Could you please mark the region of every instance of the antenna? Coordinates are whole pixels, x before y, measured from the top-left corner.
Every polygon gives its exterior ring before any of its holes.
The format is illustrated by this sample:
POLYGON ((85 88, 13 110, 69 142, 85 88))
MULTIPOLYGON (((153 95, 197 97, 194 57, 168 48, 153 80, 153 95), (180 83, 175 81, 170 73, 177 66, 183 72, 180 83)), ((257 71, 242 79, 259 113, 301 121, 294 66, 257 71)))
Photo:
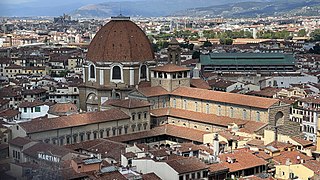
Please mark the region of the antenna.
POLYGON ((120 16, 122 16, 122 15, 121 2, 119 2, 119 8, 120 16))

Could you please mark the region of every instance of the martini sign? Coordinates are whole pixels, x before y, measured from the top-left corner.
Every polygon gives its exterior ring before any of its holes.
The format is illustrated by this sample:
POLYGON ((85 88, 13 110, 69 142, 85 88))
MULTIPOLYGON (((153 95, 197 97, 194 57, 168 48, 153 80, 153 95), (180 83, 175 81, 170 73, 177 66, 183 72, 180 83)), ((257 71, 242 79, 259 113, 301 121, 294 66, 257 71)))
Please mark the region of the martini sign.
POLYGON ((60 157, 54 156, 55 155, 50 155, 43 153, 38 153, 38 159, 46 160, 47 161, 59 163, 60 161, 60 157))

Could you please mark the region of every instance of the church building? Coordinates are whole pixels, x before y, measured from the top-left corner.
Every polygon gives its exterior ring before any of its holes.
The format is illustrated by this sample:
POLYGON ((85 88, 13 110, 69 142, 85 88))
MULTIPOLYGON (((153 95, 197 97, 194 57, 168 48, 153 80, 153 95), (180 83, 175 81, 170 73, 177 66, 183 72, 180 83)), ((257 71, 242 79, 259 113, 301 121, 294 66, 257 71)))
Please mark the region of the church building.
POLYGON ((112 17, 110 21, 99 30, 92 41, 89 46, 83 73, 83 85, 79 86, 80 96, 80 108, 85 111, 95 111, 100 110, 100 106, 109 99, 123 99, 127 97, 128 93, 134 89, 136 85, 143 81, 149 81, 150 77, 149 68, 155 66, 154 53, 148 38, 145 34, 136 24, 131 21, 129 17, 120 16, 116 17, 112 17))

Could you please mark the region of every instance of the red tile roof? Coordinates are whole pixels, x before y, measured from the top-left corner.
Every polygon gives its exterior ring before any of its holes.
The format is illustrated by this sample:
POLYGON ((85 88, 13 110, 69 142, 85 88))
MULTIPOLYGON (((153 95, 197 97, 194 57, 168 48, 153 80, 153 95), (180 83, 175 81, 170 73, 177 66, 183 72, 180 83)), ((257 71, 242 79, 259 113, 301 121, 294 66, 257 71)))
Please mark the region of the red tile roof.
POLYGON ((120 120, 125 119, 129 119, 130 117, 126 114, 120 110, 116 109, 109 109, 111 110, 95 112, 91 112, 80 114, 74 114, 72 115, 46 119, 36 120, 25 122, 18 124, 28 133, 32 133, 46 131, 56 129, 72 127, 76 126, 80 126, 97 123, 101 123, 103 122, 120 120))
POLYGON ((311 160, 306 162, 303 164, 303 165, 313 171, 314 171, 315 174, 320 175, 320 162, 315 160, 311 160))
POLYGON ((190 84, 191 88, 192 87, 203 89, 207 89, 207 90, 211 89, 211 88, 207 82, 205 80, 201 79, 191 79, 190 84))
POLYGON ((218 116, 214 114, 209 114, 198 112, 190 111, 181 109, 173 108, 163 108, 159 109, 154 109, 150 111, 151 115, 156 117, 167 116, 175 117, 192 120, 192 121, 196 121, 210 124, 222 126, 227 127, 229 123, 234 123, 239 125, 243 125, 247 123, 248 121, 243 120, 224 116, 218 116))
POLYGON ((278 164, 281 165, 285 165, 288 159, 289 159, 291 164, 299 164, 302 160, 306 161, 311 160, 314 158, 305 155, 297 151, 282 151, 280 155, 273 157, 273 161, 278 164), (299 161, 298 159, 298 155, 300 159, 299 161))
POLYGON ((223 154, 219 155, 221 162, 225 167, 228 167, 230 172, 235 172, 241 170, 249 169, 255 167, 268 164, 268 162, 254 155, 250 152, 240 151, 235 151, 235 152, 227 154, 223 154), (228 157, 232 159, 236 159, 234 163, 230 163, 226 161, 228 157))
POLYGON ((164 87, 158 86, 154 86, 156 87, 151 87, 139 88, 138 91, 139 92, 143 94, 144 96, 149 97, 160 96, 164 95, 168 95, 168 91, 163 88, 164 87))
POLYGON ((230 104, 234 104, 242 106, 248 106, 258 108, 266 109, 277 103, 279 103, 279 100, 275 99, 258 97, 239 94, 229 93, 217 91, 208 90, 200 89, 195 90, 194 88, 186 87, 180 87, 176 89, 170 94, 178 96, 194 98, 196 99, 209 100, 217 102, 222 102, 230 104))
POLYGON ((147 107, 151 106, 151 105, 148 101, 135 99, 126 99, 124 100, 115 101, 108 103, 111 105, 116 107, 120 107, 130 109, 136 108, 147 107))
POLYGON ((9 141, 9 144, 12 145, 19 147, 23 147, 25 145, 31 142, 32 142, 32 140, 26 137, 19 137, 15 138, 9 141))
POLYGON ((302 145, 303 147, 308 146, 314 144, 312 143, 314 142, 310 141, 297 137, 291 137, 292 140, 302 145))
POLYGON ((162 66, 158 66, 154 68, 149 69, 152 71, 169 72, 167 73, 174 72, 189 71, 190 71, 190 69, 182 66, 177 66, 179 65, 168 63, 170 64, 166 64, 162 66))
POLYGON ((199 158, 193 157, 183 157, 185 158, 180 158, 166 161, 167 164, 175 170, 178 174, 182 174, 186 173, 199 171, 208 169, 207 165, 198 159, 199 158))

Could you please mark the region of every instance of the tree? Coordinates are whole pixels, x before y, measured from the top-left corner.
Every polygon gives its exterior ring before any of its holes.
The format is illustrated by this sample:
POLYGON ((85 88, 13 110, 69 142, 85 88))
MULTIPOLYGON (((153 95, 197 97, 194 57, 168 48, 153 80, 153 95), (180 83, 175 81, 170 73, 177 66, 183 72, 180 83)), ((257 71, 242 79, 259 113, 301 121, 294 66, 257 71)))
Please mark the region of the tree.
POLYGON ((203 45, 203 47, 212 47, 212 43, 209 41, 205 41, 203 45))
POLYGON ((317 29, 311 33, 310 36, 312 41, 320 41, 320 29, 317 29))
POLYGON ((233 43, 233 39, 229 38, 221 38, 220 40, 220 44, 225 45, 232 45, 233 43))
POLYGON ((297 35, 299 36, 297 37, 303 37, 307 35, 305 34, 307 34, 305 29, 300 29, 297 35))
POLYGON ((314 47, 309 50, 310 53, 319 54, 320 54, 320 45, 318 42, 314 47))
POLYGON ((202 54, 198 51, 194 51, 192 55, 192 59, 199 59, 200 58, 200 54, 202 54))

